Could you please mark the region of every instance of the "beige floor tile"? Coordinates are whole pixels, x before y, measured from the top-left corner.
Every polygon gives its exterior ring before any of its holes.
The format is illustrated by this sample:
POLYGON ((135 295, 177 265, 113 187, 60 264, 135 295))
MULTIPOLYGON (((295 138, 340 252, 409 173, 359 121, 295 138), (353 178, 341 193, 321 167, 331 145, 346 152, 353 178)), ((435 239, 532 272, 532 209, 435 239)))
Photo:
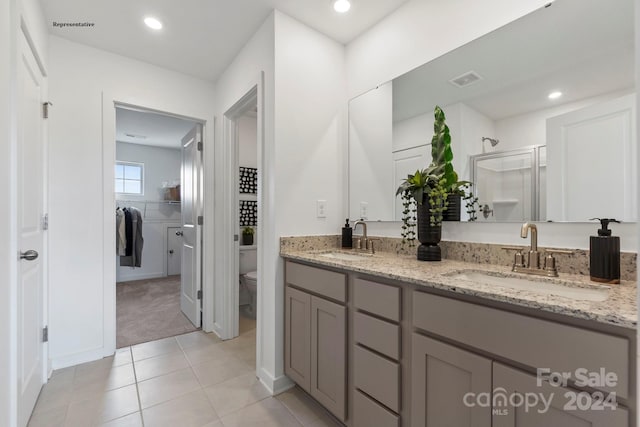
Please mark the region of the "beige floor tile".
POLYGON ((136 380, 132 363, 115 367, 109 370, 99 371, 92 371, 84 375, 77 374, 73 385, 72 402, 77 402, 94 398, 99 396, 107 391, 114 390, 128 385, 135 384, 136 380))
POLYGON ((76 366, 72 366, 70 367, 58 369, 52 372, 51 378, 54 378, 58 376, 71 375, 72 377, 76 374, 75 373, 76 366))
POLYGON ((323 415, 321 418, 317 419, 309 424, 304 424, 303 423, 304 427, 345 427, 340 423, 332 418, 331 416, 327 415, 323 415))
POLYGON ((66 427, 84 427, 97 425, 109 421, 140 411, 137 395, 136 385, 132 385, 109 391, 98 397, 88 400, 72 403, 69 407, 65 424, 66 427))
POLYGON ((201 388, 199 383, 191 368, 187 368, 169 374, 153 378, 139 383, 138 385, 141 404, 144 409, 173 399, 201 388))
POLYGON ((259 381, 253 372, 212 386, 205 388, 208 397, 219 416, 222 417, 246 406, 263 399, 269 396, 269 392, 259 381))
POLYGON ((223 417, 222 421, 225 427, 295 427, 301 425, 277 399, 271 397, 255 403, 223 417))
POLYGON ((243 361, 231 358, 226 359, 220 359, 207 361, 201 364, 195 365, 192 368, 201 385, 204 387, 220 383, 227 380, 252 372, 254 370, 243 361))
POLYGON ((217 343, 222 342, 222 341, 218 336, 213 333, 206 333, 201 331, 198 331, 178 336, 176 338, 178 342, 182 349, 185 349, 193 347, 199 347, 206 346, 217 343))
POLYGON ((277 396, 277 398, 294 416, 299 422, 305 426, 309 425, 314 422, 326 417, 325 410, 309 396, 297 387, 295 387, 277 396))
POLYGON ((189 367, 189 364, 183 352, 177 352, 146 359, 135 362, 135 371, 136 377, 139 382, 189 367))
POLYGON ((117 366, 121 366, 127 364, 122 362, 123 355, 120 355, 117 360, 115 356, 111 356, 98 360, 82 364, 76 366, 75 375, 76 378, 96 374, 100 372, 108 371, 112 369, 117 366))
POLYGON ((145 426, 152 427, 172 427, 176 426, 185 427, 199 427, 218 420, 218 416, 211 405, 205 393, 201 389, 175 399, 143 410, 143 414, 145 426))
POLYGON ((126 364, 132 363, 133 362, 131 350, 131 347, 125 347, 116 350, 114 357, 114 361, 113 366, 120 366, 126 364))
POLYGON ((116 419, 100 425, 102 427, 143 427, 142 417, 140 412, 135 412, 135 413, 116 419))
POLYGON ((67 410, 67 406, 63 406, 45 411, 40 411, 33 414, 28 424, 28 427, 60 427, 64 426, 64 422, 66 417, 67 410))
POLYGON ((185 349, 184 352, 189 362, 192 366, 203 363, 210 360, 216 360, 227 359, 229 358, 229 354, 225 352, 221 346, 223 344, 212 344, 202 347, 194 347, 185 349))
POLYGON ((67 407, 72 399, 72 387, 70 386, 61 388, 51 387, 47 384, 43 388, 39 396, 34 409, 34 414, 36 413, 43 412, 62 407, 67 407))
POLYGON ((133 360, 135 361, 170 353, 180 351, 180 347, 174 337, 171 337, 132 346, 131 348, 133 356, 133 360))

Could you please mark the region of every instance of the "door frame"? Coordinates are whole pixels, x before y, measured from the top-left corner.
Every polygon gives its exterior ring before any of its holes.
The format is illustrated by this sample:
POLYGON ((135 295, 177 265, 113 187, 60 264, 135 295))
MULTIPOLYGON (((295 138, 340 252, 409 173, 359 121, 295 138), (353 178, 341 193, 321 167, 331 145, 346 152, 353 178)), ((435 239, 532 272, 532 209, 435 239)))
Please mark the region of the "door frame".
MULTIPOLYGON (((263 224, 262 217, 262 174, 263 130, 261 84, 256 83, 223 114, 223 148, 226 168, 225 172, 224 193, 225 208, 224 223, 225 229, 230 231, 230 238, 224 241, 225 249, 223 253, 228 254, 224 259, 226 278, 224 282, 222 312, 221 318, 225 320, 219 335, 224 339, 230 339, 239 336, 239 247, 240 241, 238 179, 239 157, 239 144, 238 119, 244 115, 253 105, 257 106, 257 142, 258 186, 257 190, 258 224, 263 224)), ((256 301, 258 313, 261 309, 260 294, 262 239, 258 237, 257 294, 256 301)), ((259 323, 259 314, 255 320, 259 323)))
MULTIPOLYGON (((104 280, 103 291, 104 295, 103 336, 103 347, 101 351, 103 357, 114 354, 116 347, 116 257, 113 250, 116 246, 115 230, 116 222, 114 213, 116 206, 114 178, 115 179, 114 165, 116 160, 116 108, 122 108, 137 111, 159 114, 200 123, 202 127, 203 144, 205 153, 209 150, 213 151, 214 120, 208 121, 202 118, 194 117, 174 111, 169 111, 149 105, 127 102, 126 98, 120 98, 103 91, 102 98, 102 146, 103 168, 103 267, 102 276, 104 280)), ((201 283, 203 295, 202 318, 202 330, 210 333, 213 316, 213 281, 207 275, 206 269, 201 270, 201 283)), ((213 212, 209 213, 206 209, 206 191, 208 187, 204 178, 207 167, 213 167, 213 163, 207 162, 207 155, 202 155, 201 185, 202 198, 199 209, 204 218, 202 236, 206 235, 208 229, 213 227, 213 212)), ((206 251, 206 245, 202 243, 201 255, 203 259, 214 258, 213 254, 206 251)))

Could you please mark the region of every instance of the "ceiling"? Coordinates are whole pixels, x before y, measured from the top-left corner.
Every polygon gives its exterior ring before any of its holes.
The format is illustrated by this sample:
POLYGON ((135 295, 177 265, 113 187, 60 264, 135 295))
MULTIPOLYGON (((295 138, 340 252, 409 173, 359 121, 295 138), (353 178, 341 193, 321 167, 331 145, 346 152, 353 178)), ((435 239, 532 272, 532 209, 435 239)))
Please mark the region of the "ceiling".
POLYGON ((344 44, 349 42, 406 2, 408 0, 352 0, 352 9, 344 15, 334 12, 330 0, 113 0, 106 1, 64 0, 48 1, 40 0, 52 34, 77 42, 214 82, 275 8, 309 26, 344 44), (143 18, 149 15, 154 16, 164 23, 164 28, 158 32, 150 29, 143 24, 143 18), (89 28, 53 27, 52 22, 91 22, 96 25, 89 28))
POLYGON ((193 127, 196 122, 155 113, 137 111, 121 108, 116 108, 116 141, 137 144, 177 149, 180 148, 182 139, 193 127))
POLYGON ((493 120, 497 120, 607 93, 634 88, 634 5, 632 0, 617 0, 604 8, 601 0, 556 0, 550 7, 541 9, 407 73, 393 81, 394 121, 403 120, 433 111, 435 105, 445 106, 462 102, 493 120), (480 81, 461 88, 456 87, 448 81, 472 70, 484 78, 480 81), (554 101, 548 99, 547 94, 557 90, 562 91, 564 96, 554 101))

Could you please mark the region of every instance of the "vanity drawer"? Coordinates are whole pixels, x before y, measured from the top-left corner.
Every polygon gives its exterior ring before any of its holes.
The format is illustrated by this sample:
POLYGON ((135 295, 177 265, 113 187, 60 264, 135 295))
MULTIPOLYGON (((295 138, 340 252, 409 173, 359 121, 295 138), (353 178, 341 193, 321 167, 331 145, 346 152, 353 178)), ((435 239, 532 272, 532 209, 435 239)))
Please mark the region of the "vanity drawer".
POLYGON ((391 323, 381 320, 360 312, 354 312, 354 338, 356 342, 396 360, 400 358, 400 326, 396 324, 391 323))
POLYGON ((599 373, 602 367, 618 376, 617 386, 600 388, 604 390, 616 392, 618 396, 625 398, 629 396, 629 343, 627 339, 496 309, 421 292, 413 292, 413 326, 534 368, 547 368, 554 372, 567 372, 574 374, 577 369, 582 368, 591 373, 599 373))
POLYGON ((401 305, 401 289, 397 287, 383 284, 362 279, 356 278, 354 282, 354 304, 356 308, 393 321, 398 322, 402 319, 400 313, 401 305))
POLYGON ((372 399, 361 393, 360 391, 356 390, 354 394, 353 413, 354 427, 400 427, 400 417, 377 403, 372 399))
POLYGON ((354 381, 355 387, 361 390, 365 393, 395 412, 399 412, 400 408, 400 368, 399 364, 388 360, 362 347, 356 345, 354 348, 354 381))
POLYGON ((287 261, 285 268, 285 278, 287 283, 296 287, 301 288, 322 296, 345 303, 346 301, 346 275, 344 274, 287 261))

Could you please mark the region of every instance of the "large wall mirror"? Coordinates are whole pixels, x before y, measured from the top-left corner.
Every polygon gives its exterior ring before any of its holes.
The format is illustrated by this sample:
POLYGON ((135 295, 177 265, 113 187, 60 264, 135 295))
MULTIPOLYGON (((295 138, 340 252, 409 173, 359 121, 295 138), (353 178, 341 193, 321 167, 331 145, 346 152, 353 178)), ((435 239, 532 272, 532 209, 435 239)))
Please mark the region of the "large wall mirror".
MULTIPOLYGON (((582 222, 594 217, 613 217, 626 221, 636 221, 637 184, 636 107, 634 63, 634 0, 617 0, 604 3, 598 0, 557 0, 551 4, 349 101, 349 214, 352 219, 362 218, 373 221, 397 221, 401 219, 401 204, 394 191, 408 174, 428 166, 431 160, 430 143, 433 132, 433 110, 436 104, 444 109, 451 133, 455 168, 461 179, 472 181, 479 204, 478 222, 529 221, 582 222)), ((463 211, 462 221, 469 219, 463 211)))

